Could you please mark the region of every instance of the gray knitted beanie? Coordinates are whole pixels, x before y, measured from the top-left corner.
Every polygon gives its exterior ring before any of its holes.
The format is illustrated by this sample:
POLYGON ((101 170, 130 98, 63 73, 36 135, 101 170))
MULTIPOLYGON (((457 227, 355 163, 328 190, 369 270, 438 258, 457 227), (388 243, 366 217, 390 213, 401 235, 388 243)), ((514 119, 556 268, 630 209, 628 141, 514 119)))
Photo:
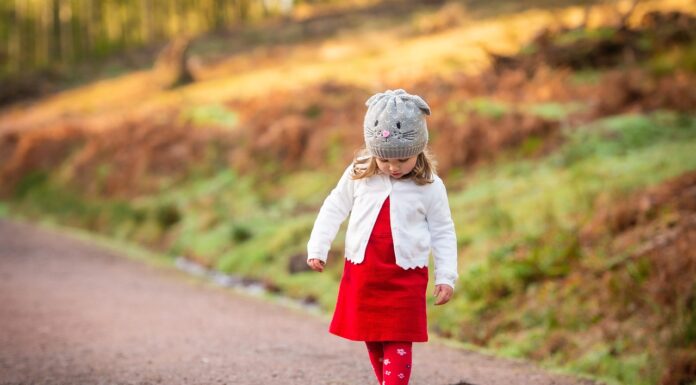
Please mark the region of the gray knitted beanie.
POLYGON ((382 93, 378 93, 369 98, 366 103, 368 107, 364 122, 364 136, 366 147, 373 156, 386 159, 399 158, 407 158, 417 155, 423 151, 428 141, 428 134, 425 115, 430 115, 430 108, 420 96, 407 94, 402 88, 394 91, 388 90, 382 93))

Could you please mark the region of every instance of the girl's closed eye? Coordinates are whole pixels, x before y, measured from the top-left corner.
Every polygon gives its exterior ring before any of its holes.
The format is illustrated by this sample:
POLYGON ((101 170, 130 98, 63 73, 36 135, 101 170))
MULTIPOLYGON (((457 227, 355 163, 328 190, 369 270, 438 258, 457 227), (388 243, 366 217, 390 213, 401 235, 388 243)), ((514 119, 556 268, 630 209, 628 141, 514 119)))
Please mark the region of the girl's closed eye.
POLYGON ((397 160, 401 163, 404 163, 409 161, 410 159, 411 158, 407 158, 405 159, 401 159, 397 160))

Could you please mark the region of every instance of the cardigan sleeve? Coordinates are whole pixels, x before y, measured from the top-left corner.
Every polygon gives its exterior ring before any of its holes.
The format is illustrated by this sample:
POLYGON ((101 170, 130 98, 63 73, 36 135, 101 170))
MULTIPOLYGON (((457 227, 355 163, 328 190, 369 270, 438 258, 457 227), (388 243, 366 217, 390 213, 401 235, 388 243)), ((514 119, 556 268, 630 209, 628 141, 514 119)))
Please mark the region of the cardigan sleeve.
POLYGON ((445 186, 439 178, 437 177, 433 187, 434 191, 426 216, 431 238, 431 246, 435 264, 435 284, 447 284, 453 288, 458 277, 457 268, 458 257, 457 244, 453 220, 452 220, 445 186))
POLYGON ((328 252, 340 226, 347 217, 350 212, 353 205, 354 197, 354 181, 351 177, 351 172, 353 167, 352 163, 344 172, 338 183, 325 200, 315 221, 307 246, 308 256, 308 260, 315 258, 320 260, 326 262, 328 256, 328 252))

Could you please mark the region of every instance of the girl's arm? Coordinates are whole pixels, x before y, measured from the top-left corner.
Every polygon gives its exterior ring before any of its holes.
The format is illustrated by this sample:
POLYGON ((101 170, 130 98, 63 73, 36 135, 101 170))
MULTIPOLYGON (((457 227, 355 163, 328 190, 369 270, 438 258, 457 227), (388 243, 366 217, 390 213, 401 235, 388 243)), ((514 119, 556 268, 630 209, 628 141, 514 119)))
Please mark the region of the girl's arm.
POLYGON ((456 238, 453 220, 452 220, 445 186, 439 178, 436 178, 433 186, 433 193, 431 201, 426 214, 426 218, 431 237, 431 244, 435 265, 435 285, 445 284, 453 288, 458 277, 457 268, 457 261, 458 255, 456 238))
POLYGON ((345 171, 336 186, 325 200, 320 210, 316 220, 307 246, 308 254, 308 261, 312 259, 317 259, 325 263, 327 259, 328 252, 341 224, 346 218, 350 212, 353 204, 354 196, 354 182, 350 175, 353 167, 352 163, 345 171))

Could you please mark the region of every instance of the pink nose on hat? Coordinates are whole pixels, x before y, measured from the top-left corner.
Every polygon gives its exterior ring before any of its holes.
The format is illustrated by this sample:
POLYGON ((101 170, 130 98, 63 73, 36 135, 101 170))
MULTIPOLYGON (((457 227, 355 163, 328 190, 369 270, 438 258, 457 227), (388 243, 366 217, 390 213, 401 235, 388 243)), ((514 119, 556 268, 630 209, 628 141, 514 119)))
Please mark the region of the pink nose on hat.
POLYGON ((390 132, 386 130, 383 130, 381 133, 382 137, 386 138, 390 136, 390 132))

